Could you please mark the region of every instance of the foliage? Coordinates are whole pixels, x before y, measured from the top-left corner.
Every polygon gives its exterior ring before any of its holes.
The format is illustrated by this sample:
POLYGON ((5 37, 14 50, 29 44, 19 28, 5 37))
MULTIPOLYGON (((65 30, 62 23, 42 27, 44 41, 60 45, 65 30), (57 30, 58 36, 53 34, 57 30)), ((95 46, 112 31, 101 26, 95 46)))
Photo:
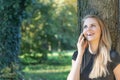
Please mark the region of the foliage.
POLYGON ((26 7, 24 5, 25 1, 23 0, 0 0, 0 17, 1 15, 0 20, 0 80, 6 80, 7 79, 12 80, 10 79, 14 80, 18 80, 22 79, 22 76, 20 71, 19 62, 18 56, 20 52, 20 39, 21 35, 20 34, 20 27, 23 16, 22 16, 24 8, 26 7))
POLYGON ((22 25, 22 45, 21 45, 23 56, 26 53, 30 54, 28 56, 38 60, 39 59, 43 60, 47 60, 47 53, 52 51, 57 50, 61 51, 62 50, 73 49, 76 45, 75 46, 76 38, 75 33, 77 28, 76 27, 77 22, 76 17, 77 19, 76 12, 73 6, 69 5, 65 5, 65 3, 62 7, 62 4, 55 4, 57 3, 53 1, 55 0, 48 0, 50 1, 45 0, 41 0, 39 1, 33 2, 35 3, 30 5, 26 8, 26 12, 30 15, 29 16, 26 20, 25 19, 22 25), (38 57, 36 54, 37 53, 43 54, 40 56, 42 57, 38 57), (31 54, 34 54, 34 55, 31 56, 31 54))
POLYGON ((76 22, 76 15, 75 17, 76 12, 74 10, 72 6, 66 6, 68 5, 61 6, 57 5, 53 0, 0 0, 0 17, 1 15, 0 22, 0 58, 0 78, 16 80, 20 80, 22 77, 20 70, 18 56, 20 52, 20 37, 21 39, 20 29, 22 30, 22 44, 21 51, 24 55, 25 53, 34 54, 31 56, 32 55, 28 55, 34 59, 38 58, 36 59, 38 60, 39 58, 41 63, 41 60, 47 60, 47 52, 49 52, 55 50, 73 49, 75 42, 75 35, 74 37, 76 22), (42 56, 37 56, 36 53, 42 54, 42 56), (21 21, 22 23, 22 28, 20 28, 21 25, 21 21), (27 19, 25 20, 23 22, 23 19, 27 19))

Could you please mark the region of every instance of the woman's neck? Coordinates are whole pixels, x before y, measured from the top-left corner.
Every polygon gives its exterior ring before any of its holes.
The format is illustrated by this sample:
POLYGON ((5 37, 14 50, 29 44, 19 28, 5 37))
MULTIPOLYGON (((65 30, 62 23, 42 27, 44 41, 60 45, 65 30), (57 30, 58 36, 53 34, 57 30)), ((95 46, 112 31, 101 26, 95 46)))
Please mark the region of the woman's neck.
POLYGON ((98 49, 99 41, 95 41, 93 42, 89 42, 89 50, 91 54, 96 54, 98 49))

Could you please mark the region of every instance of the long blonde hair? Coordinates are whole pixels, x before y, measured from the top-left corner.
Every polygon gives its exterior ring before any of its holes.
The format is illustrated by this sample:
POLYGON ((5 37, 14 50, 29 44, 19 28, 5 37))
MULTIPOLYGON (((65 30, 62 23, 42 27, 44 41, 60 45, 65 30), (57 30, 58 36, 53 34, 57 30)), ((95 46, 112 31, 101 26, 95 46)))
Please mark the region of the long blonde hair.
POLYGON ((110 56, 111 44, 112 44, 110 34, 108 29, 104 22, 98 17, 94 15, 88 15, 84 17, 82 21, 82 25, 87 18, 92 18, 96 19, 100 27, 101 31, 101 36, 99 42, 98 51, 96 52, 98 52, 94 60, 93 66, 92 70, 89 75, 89 78, 92 78, 90 79, 94 78, 103 77, 101 76, 105 77, 108 73, 109 75, 109 72, 107 68, 107 63, 110 62, 111 62, 110 56))

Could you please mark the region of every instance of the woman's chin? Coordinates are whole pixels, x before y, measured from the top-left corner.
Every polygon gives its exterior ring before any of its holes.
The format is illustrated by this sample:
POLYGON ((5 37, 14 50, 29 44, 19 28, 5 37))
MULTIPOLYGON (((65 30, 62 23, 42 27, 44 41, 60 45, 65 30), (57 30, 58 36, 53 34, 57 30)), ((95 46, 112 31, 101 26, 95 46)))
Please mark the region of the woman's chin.
POLYGON ((94 41, 94 39, 87 39, 88 42, 94 41))

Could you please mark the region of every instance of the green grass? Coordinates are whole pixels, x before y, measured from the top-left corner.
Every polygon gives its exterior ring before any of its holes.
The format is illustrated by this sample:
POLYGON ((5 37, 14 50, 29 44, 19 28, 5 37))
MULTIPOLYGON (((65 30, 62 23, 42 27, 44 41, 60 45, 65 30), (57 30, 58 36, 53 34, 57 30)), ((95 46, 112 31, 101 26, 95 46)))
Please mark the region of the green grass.
POLYGON ((47 65, 43 64, 38 64, 40 65, 32 65, 28 66, 24 69, 25 75, 24 73, 25 79, 26 80, 66 80, 66 78, 69 72, 71 66, 70 65, 62 66, 47 65))
POLYGON ((48 61, 44 64, 29 65, 25 66, 24 71, 23 69, 25 80, 66 80, 66 79, 71 67, 71 58, 72 52, 63 52, 62 55, 59 55, 59 53, 48 54, 48 61))

